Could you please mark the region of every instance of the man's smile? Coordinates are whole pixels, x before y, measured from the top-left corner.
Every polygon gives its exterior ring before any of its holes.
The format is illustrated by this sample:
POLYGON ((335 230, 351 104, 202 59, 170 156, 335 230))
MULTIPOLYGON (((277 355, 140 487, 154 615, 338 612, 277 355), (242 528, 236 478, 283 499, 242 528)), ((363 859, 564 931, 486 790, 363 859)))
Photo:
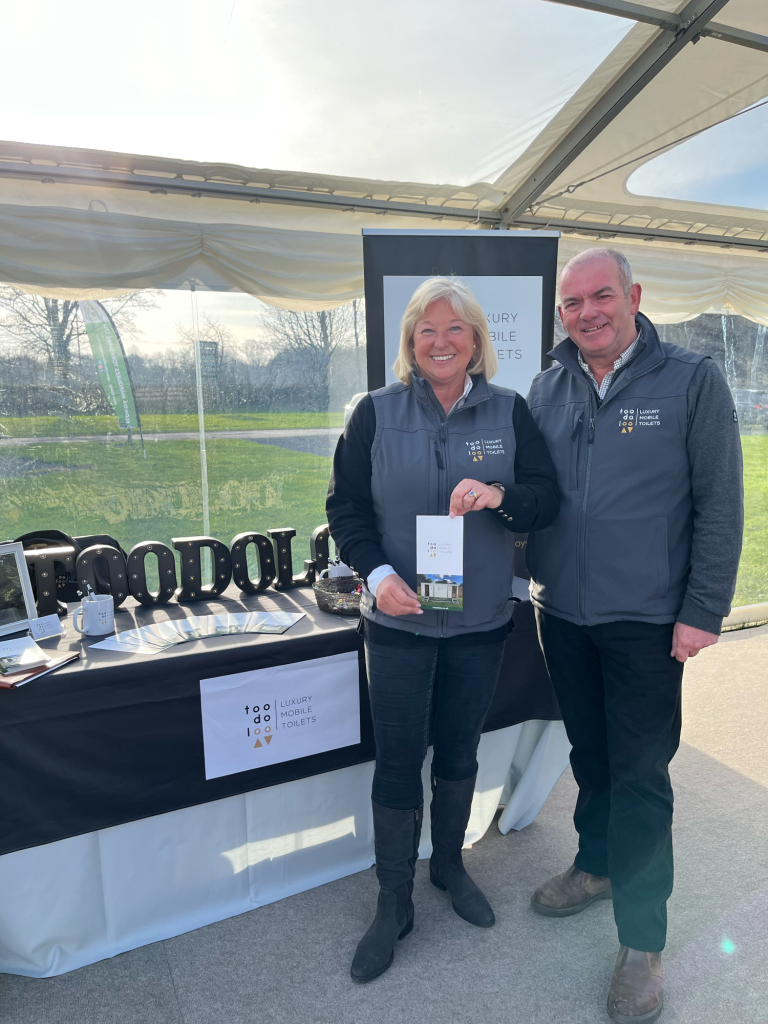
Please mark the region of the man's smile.
POLYGON ((604 327, 610 326, 607 322, 590 328, 583 328, 581 333, 593 333, 600 330, 604 327))

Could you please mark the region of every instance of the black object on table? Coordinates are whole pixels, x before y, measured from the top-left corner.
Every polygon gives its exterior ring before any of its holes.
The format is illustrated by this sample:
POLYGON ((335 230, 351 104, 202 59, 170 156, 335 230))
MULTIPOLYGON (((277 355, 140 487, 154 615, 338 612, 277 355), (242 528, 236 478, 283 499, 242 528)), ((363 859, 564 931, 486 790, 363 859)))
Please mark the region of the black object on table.
MULTIPOLYGON (((354 619, 322 613, 308 589, 246 597, 232 586, 220 600, 186 606, 173 603, 160 608, 144 608, 131 599, 115 614, 118 632, 170 618, 251 610, 305 611, 305 617, 281 635, 231 635, 189 642, 150 657, 88 649, 101 638, 74 638, 69 616, 65 640, 39 642, 48 651, 82 650, 81 659, 51 675, 0 695, 0 855, 135 820, 373 760, 374 748, 362 647, 354 619), (206 781, 199 683, 200 679, 324 657, 358 650, 360 673, 361 742, 356 745, 206 781)), ((561 718, 540 651, 530 602, 515 605, 515 629, 510 633, 499 683, 484 731, 493 731, 531 719, 561 718)))

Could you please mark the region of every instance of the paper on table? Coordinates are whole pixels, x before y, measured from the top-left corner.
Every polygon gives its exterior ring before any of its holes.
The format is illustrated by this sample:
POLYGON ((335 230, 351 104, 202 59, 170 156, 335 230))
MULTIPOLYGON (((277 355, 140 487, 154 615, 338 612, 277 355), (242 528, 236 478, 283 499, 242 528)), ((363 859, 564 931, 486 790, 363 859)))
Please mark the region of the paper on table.
POLYGON ((163 648, 145 643, 134 643, 122 641, 118 636, 114 636, 94 644, 90 645, 89 650, 98 649, 117 651, 122 653, 154 655, 160 653, 163 648))
POLYGON ((305 613, 297 613, 274 611, 265 613, 266 621, 271 625, 273 624, 284 625, 288 627, 298 622, 301 618, 305 617, 305 613))
POLYGON ((11 674, 39 667, 47 663, 51 656, 36 645, 35 640, 28 636, 11 640, 0 642, 0 674, 11 674))
POLYGON ((149 639, 149 637, 165 642, 170 642, 174 644, 184 642, 189 639, 188 633, 180 628, 180 623, 174 620, 167 620, 148 624, 135 631, 130 631, 149 639))
POLYGON ((445 516, 416 516, 416 579, 418 599, 423 608, 432 610, 463 611, 463 517, 452 518, 445 516))
POLYGON ((179 636, 169 637, 164 637, 159 635, 148 627, 142 627, 132 632, 135 638, 143 645, 147 644, 156 647, 162 651, 183 641, 184 638, 179 636))
POLYGON ((305 613, 273 612, 252 613, 245 628, 245 632, 252 633, 268 633, 279 634, 284 632, 303 617, 305 613))
POLYGON ((108 640, 117 640, 123 645, 128 646, 132 645, 137 646, 151 646, 156 647, 161 650, 168 646, 168 642, 163 640, 156 636, 151 634, 143 634, 144 626, 136 629, 126 630, 105 638, 108 640))
POLYGON ((117 650, 126 653, 141 653, 154 654, 173 646, 192 640, 233 634, 258 633, 281 634, 306 614, 304 613, 272 612, 242 613, 194 616, 179 620, 166 620, 123 632, 91 645, 91 649, 117 650))
POLYGON ((184 620, 186 624, 184 628, 189 635, 189 639, 201 639, 206 637, 210 634, 207 632, 209 616, 189 616, 184 620))

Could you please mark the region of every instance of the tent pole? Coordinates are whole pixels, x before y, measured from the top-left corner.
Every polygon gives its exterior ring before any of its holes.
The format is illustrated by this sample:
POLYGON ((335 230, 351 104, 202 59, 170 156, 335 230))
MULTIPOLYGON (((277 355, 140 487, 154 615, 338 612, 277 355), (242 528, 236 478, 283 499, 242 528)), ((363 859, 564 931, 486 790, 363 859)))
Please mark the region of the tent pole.
MULTIPOLYGON (((192 311, 192 322, 194 341, 194 351, 196 382, 201 482, 203 525, 203 532, 204 536, 210 536, 210 521, 208 475, 205 429, 204 400, 203 392, 199 330, 199 320, 195 281, 190 279, 192 311)), ((204 548, 202 553, 201 572, 202 576, 210 576, 210 549, 204 548)), ((205 580, 201 579, 201 587, 205 580)))

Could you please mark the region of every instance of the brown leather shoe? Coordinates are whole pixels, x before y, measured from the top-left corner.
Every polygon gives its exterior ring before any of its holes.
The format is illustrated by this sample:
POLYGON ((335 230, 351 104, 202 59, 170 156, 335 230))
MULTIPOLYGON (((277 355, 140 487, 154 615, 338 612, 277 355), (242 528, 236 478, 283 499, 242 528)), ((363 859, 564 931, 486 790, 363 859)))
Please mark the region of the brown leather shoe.
POLYGON ((535 890, 531 903, 534 910, 540 914, 552 917, 563 917, 577 914, 594 902, 603 899, 612 899, 611 883, 609 879, 584 872, 572 865, 569 869, 545 882, 535 890))
POLYGON ((663 991, 661 953, 636 951, 621 944, 612 978, 607 1003, 608 1016, 617 1024, 651 1024, 660 1016, 663 1006, 663 991))

